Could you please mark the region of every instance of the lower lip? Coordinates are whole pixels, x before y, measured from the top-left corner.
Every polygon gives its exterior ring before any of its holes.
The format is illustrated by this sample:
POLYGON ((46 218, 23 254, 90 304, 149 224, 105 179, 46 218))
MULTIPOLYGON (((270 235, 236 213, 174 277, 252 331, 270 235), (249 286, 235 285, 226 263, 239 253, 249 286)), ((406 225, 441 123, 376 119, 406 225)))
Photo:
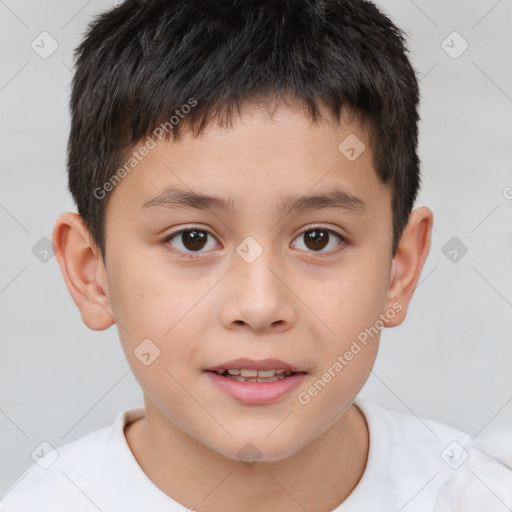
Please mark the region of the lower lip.
POLYGON ((303 372, 294 374, 286 378, 271 382, 242 382, 222 376, 216 372, 210 371, 206 371, 211 380, 220 390, 241 402, 251 405, 259 405, 271 403, 277 400, 298 386, 304 379, 307 374, 303 372))

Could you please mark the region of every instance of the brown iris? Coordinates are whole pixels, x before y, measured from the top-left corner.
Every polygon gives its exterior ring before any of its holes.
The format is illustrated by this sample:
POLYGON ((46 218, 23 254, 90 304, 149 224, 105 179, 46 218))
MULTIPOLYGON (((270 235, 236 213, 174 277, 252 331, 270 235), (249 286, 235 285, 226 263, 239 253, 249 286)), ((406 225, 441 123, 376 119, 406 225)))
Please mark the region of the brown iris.
POLYGON ((181 236, 183 244, 188 250, 192 251, 196 251, 201 249, 205 246, 208 235, 206 231, 193 230, 182 231, 181 236))
POLYGON ((324 248, 327 244, 329 240, 329 235, 327 230, 321 229, 316 229, 305 232, 303 235, 305 240, 306 246, 310 249, 318 251, 324 248))

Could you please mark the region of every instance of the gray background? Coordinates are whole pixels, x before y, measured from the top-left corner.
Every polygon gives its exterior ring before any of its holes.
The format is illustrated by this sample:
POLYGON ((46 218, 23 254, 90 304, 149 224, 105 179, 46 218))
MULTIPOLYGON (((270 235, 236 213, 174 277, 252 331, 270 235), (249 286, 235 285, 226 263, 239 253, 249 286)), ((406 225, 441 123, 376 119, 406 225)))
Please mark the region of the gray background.
MULTIPOLYGON (((512 2, 503 0, 467 1, 388 0, 378 3, 408 34, 412 60, 421 80, 422 95, 420 152, 424 182, 417 206, 426 205, 434 211, 432 247, 404 324, 384 331, 375 369, 361 395, 391 409, 443 421, 476 436, 486 435, 512 425, 512 258, 512 174, 511 170, 512 122, 512 73, 511 26, 512 2), (454 263, 443 252, 443 248, 454 236, 469 249, 454 263), (470 46, 458 58, 452 57, 464 47, 459 36, 447 36, 456 30, 470 46)), ((0 294, 1 351, 0 364, 0 492, 5 491, 32 462, 30 453, 44 440, 57 447, 112 422, 120 410, 142 405, 142 393, 125 360, 115 327, 103 332, 91 331, 82 323, 79 312, 68 293, 55 258, 43 263, 31 250, 44 237, 50 238, 57 215, 75 208, 66 189, 65 149, 69 127, 68 105, 73 51, 93 14, 115 3, 97 0, 28 1, 0 0, 1 67, 0 72, 0 221, 1 237, 0 294), (45 30, 59 43, 56 51, 44 60, 30 46, 45 30)))

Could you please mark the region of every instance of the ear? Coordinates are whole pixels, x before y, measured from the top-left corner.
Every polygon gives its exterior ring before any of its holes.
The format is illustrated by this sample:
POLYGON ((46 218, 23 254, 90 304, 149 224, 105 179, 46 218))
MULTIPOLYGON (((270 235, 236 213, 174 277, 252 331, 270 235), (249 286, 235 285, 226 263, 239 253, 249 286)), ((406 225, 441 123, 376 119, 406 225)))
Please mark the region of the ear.
POLYGON ((79 309, 84 323, 92 330, 105 330, 114 323, 114 319, 108 297, 108 290, 106 276, 106 271, 99 248, 93 243, 92 238, 80 215, 67 211, 59 216, 54 227, 52 241, 57 250, 55 255, 67 286, 73 300, 79 309))
POLYGON ((433 214, 427 207, 421 207, 411 212, 408 222, 404 230, 396 253, 392 263, 391 276, 386 299, 386 311, 394 310, 396 314, 391 319, 383 318, 385 327, 393 327, 399 325, 406 317, 408 305, 413 295, 430 249, 432 227, 433 223, 433 214))

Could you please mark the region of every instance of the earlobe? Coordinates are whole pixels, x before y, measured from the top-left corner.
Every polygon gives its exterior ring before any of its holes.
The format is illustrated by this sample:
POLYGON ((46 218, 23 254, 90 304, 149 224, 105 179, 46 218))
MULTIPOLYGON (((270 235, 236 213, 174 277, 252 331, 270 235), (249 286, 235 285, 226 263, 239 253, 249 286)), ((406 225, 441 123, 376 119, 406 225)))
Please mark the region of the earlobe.
POLYGON ((427 207, 421 207, 411 212, 408 223, 404 230, 396 253, 392 263, 391 276, 387 294, 386 311, 391 308, 397 309, 396 304, 401 304, 400 311, 389 320, 385 321, 385 327, 392 327, 400 324, 405 319, 409 302, 411 300, 418 282, 426 259, 430 250, 431 234, 433 222, 433 214, 427 207))
POLYGON ((67 287, 73 300, 79 309, 84 323, 92 330, 105 330, 114 323, 114 319, 108 297, 108 290, 106 286, 106 273, 100 251, 92 241, 92 238, 80 215, 67 211, 59 216, 54 227, 52 241, 57 250, 55 255, 59 265, 67 287))

